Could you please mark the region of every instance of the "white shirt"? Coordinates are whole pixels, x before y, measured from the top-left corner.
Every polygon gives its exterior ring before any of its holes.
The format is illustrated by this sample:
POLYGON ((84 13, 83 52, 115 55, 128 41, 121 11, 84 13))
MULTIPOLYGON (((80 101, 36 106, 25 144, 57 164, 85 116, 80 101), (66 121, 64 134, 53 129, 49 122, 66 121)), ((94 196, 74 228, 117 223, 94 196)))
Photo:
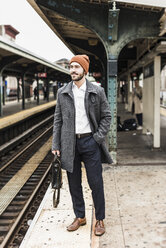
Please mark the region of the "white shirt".
POLYGON ((76 134, 80 134, 87 133, 91 132, 90 124, 88 120, 85 108, 85 98, 86 84, 86 80, 81 86, 79 89, 76 84, 73 81, 73 85, 72 90, 74 95, 75 109, 75 129, 76 134))

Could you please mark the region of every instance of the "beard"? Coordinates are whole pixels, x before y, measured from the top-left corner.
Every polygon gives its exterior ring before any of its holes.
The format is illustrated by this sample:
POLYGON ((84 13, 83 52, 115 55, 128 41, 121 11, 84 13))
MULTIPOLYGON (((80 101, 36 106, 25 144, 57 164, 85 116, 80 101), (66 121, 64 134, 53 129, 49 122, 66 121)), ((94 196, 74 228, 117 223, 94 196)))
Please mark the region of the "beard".
POLYGON ((71 73, 71 76, 72 80, 75 81, 80 81, 84 76, 84 72, 80 74, 73 73, 72 75, 71 73))

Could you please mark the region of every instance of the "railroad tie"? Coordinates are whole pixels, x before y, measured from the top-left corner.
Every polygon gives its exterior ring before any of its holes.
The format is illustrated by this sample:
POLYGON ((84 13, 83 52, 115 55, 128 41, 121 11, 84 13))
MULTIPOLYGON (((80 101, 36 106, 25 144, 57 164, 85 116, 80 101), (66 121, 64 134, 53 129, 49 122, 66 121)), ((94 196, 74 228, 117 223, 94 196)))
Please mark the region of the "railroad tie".
POLYGON ((30 177, 44 158, 48 153, 50 150, 52 141, 52 137, 49 138, 49 139, 27 162, 17 173, 17 174, 13 176, 10 180, 0 191, 0 215, 1 215, 11 202, 17 194, 19 191, 30 177), (39 155, 40 153, 40 157, 39 155))

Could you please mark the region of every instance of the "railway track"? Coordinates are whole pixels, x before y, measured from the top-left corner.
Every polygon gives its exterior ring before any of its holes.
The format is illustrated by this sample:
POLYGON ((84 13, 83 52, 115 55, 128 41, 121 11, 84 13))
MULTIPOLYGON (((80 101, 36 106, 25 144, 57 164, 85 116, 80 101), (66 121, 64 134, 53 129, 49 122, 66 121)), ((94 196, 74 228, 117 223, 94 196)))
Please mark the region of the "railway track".
POLYGON ((51 126, 52 126, 53 120, 53 115, 51 115, 39 123, 35 125, 16 137, 8 142, 0 146, 0 172, 3 165, 3 164, 7 164, 8 160, 10 162, 12 159, 14 157, 23 151, 24 147, 26 150, 27 145, 32 143, 33 139, 34 140, 48 128, 51 126))
POLYGON ((16 156, 16 154, 6 163, 1 166, 0 171, 0 248, 7 247, 19 247, 20 244, 29 226, 30 221, 32 220, 49 185, 50 181, 50 164, 53 158, 51 153, 52 129, 52 125, 46 128, 42 133, 31 142, 28 142, 28 146, 23 148, 16 156))

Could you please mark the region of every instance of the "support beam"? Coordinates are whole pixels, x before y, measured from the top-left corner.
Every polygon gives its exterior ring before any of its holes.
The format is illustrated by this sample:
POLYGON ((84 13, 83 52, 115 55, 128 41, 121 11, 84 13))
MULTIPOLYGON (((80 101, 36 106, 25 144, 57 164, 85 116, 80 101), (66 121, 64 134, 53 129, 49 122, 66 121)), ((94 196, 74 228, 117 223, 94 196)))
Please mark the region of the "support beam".
POLYGON ((24 111, 25 107, 25 89, 24 78, 24 74, 21 79, 22 81, 22 108, 24 111))
POLYGON ((5 91, 6 93, 5 84, 5 78, 3 76, 3 84, 2 89, 3 93, 2 91, 3 101, 3 105, 5 105, 5 91))
POLYGON ((127 85, 128 83, 127 92, 127 96, 128 94, 127 99, 127 111, 131 112, 132 104, 132 98, 130 89, 132 88, 131 84, 131 80, 130 73, 128 73, 127 78, 127 85))
MULTIPOLYGON (((117 9, 116 8, 116 3, 114 0, 113 4, 112 9, 110 5, 109 7, 108 22, 108 40, 113 42, 116 41, 117 41, 118 37, 118 25, 119 11, 121 10, 117 9)), ((112 2, 111 2, 108 4, 112 5, 112 2)))
POLYGON ((146 6, 159 7, 166 8, 166 4, 165 0, 155 1, 157 0, 116 0, 116 2, 121 2, 133 4, 145 5, 146 6))
POLYGON ((19 102, 20 93, 19 82, 20 78, 17 77, 17 101, 19 102))
POLYGON ((109 137, 109 149, 111 152, 112 158, 115 164, 116 162, 116 158, 117 140, 117 60, 108 60, 108 101, 110 106, 111 112, 112 120, 109 133, 108 135, 109 137))
POLYGON ((154 59, 154 129, 153 144, 154 148, 160 148, 160 80, 161 62, 161 58, 160 56, 156 56, 154 59))
POLYGON ((3 94, 2 96, 3 92, 3 77, 1 71, 0 73, 0 116, 3 116, 3 108, 2 104, 3 94))
POLYGON ((46 79, 46 99, 48 103, 49 101, 49 79, 46 79))
POLYGON ((37 105, 39 105, 39 81, 38 77, 36 78, 37 84, 37 105))

